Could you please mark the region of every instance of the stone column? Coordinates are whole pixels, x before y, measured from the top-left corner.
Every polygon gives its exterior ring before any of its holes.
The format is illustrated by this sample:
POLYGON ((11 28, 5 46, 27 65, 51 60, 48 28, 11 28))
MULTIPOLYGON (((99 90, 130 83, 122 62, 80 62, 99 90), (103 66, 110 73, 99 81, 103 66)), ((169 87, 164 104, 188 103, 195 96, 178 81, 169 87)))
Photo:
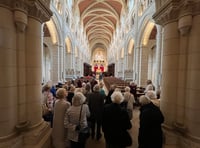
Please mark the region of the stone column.
POLYGON ((143 88, 146 84, 146 83, 148 76, 148 48, 144 46, 143 46, 141 47, 140 48, 139 67, 139 86, 143 86, 143 88))
POLYGON ((135 62, 134 67, 135 75, 134 78, 135 78, 135 82, 139 87, 139 66, 140 68, 139 63, 139 58, 140 60, 139 56, 140 54, 139 53, 139 49, 140 51, 139 47, 135 47, 134 51, 136 52, 134 52, 135 56, 134 54, 135 59, 134 57, 135 61, 134 64, 135 62))
POLYGON ((72 68, 72 54, 70 53, 66 53, 66 57, 65 62, 67 63, 65 68, 66 70, 66 76, 67 78, 70 74, 69 73, 72 68))
MULTIPOLYGON (((25 52, 26 54, 25 45, 25 30, 28 22, 27 9, 28 7, 22 2, 18 1, 15 3, 14 12, 14 19, 16 26, 16 42, 17 54, 16 58, 17 70, 17 81, 18 85, 17 89, 18 95, 17 99, 18 101, 18 123, 16 126, 16 128, 20 130, 27 127, 28 126, 30 121, 28 121, 26 111, 26 105, 27 101, 26 94, 26 86, 25 88, 26 80, 26 70, 25 65, 26 59, 25 52)), ((41 79, 40 84, 42 80, 43 79, 41 79)))
POLYGON ((1 82, 0 86, 2 91, 1 96, 1 105, 0 105, 2 117, 0 123, 0 146, 3 147, 27 148, 40 147, 50 147, 50 128, 48 124, 42 120, 41 109, 41 88, 42 72, 41 63, 42 43, 41 39, 42 33, 42 22, 47 21, 52 14, 48 8, 49 6, 49 1, 43 1, 39 0, 35 1, 21 1, 11 0, 9 1, 0 1, 0 17, 1 21, 0 28, 1 32, 0 35, 1 39, 0 44, 1 60, 0 71, 0 76, 1 82))
POLYGON ((197 98, 200 94, 199 81, 199 76, 200 68, 199 64, 200 60, 200 45, 199 40, 200 32, 199 34, 200 10, 200 2, 195 0, 190 2, 182 0, 178 2, 173 1, 172 4, 167 5, 162 9, 171 11, 158 11, 154 16, 156 22, 160 24, 164 27, 163 42, 163 51, 162 80, 162 88, 161 109, 164 114, 165 118, 165 122, 163 126, 165 137, 165 146, 186 148, 191 147, 200 147, 200 132, 199 125, 200 119, 196 117, 200 114, 200 110, 199 106, 200 102, 197 98))
POLYGON ((163 41, 162 38, 162 32, 163 34, 162 30, 163 32, 162 26, 158 25, 156 25, 157 29, 156 42, 156 75, 155 84, 156 90, 160 89, 161 77, 161 64, 162 48, 163 41))
POLYGON ((199 29, 200 21, 200 16, 199 12, 200 8, 200 1, 198 4, 194 4, 194 10, 195 10, 199 11, 192 18, 192 27, 189 36, 189 40, 187 57, 187 71, 186 76, 187 80, 185 88, 186 93, 185 98, 185 105, 184 116, 185 114, 184 122, 186 126, 186 130, 187 136, 190 138, 185 138, 186 143, 183 144, 184 148, 189 147, 200 147, 200 130, 199 125, 200 119, 196 117, 198 117, 200 113, 200 106, 199 108, 200 101, 197 96, 200 96, 200 88, 198 84, 199 84, 200 80, 199 73, 200 75, 200 44, 199 40, 200 34, 200 27, 199 29))
POLYGON ((28 130, 23 133, 24 137, 24 143, 25 147, 37 147, 50 146, 50 131, 51 131, 48 124, 42 120, 41 103, 42 98, 41 93, 41 83, 42 67, 41 63, 42 37, 42 23, 49 20, 51 15, 52 15, 50 11, 47 7, 49 7, 49 1, 42 1, 38 0, 40 1, 30 1, 26 3, 28 7, 28 25, 26 30, 25 49, 26 47, 25 56, 25 70, 26 74, 25 78, 26 82, 26 111, 27 119, 30 123, 28 127, 28 130))
POLYGON ((54 44, 52 51, 51 49, 52 55, 52 65, 51 74, 52 72, 51 76, 52 84, 57 84, 59 80, 59 65, 58 67, 59 63, 59 46, 57 43, 55 46, 54 44))
POLYGON ((128 63, 127 61, 128 65, 127 67, 129 67, 126 69, 131 70, 133 69, 133 63, 134 65, 133 60, 132 54, 128 54, 127 59, 128 57, 128 63))
MULTIPOLYGON (((162 69, 162 85, 161 83, 162 88, 162 92, 161 109, 165 117, 164 131, 165 135, 165 143, 167 146, 170 142, 170 145, 176 145, 177 138, 176 135, 173 130, 173 126, 176 121, 176 110, 177 94, 178 84, 179 64, 179 41, 180 43, 178 28, 178 22, 175 20, 173 20, 163 26, 164 31, 163 38, 163 55, 162 60, 163 58, 162 64, 163 62, 162 69)), ((166 16, 169 15, 169 16, 173 15, 172 12, 170 14, 166 14, 166 16)))
MULTIPOLYGON (((1 91, 0 96, 0 112, 1 116, 0 123, 0 145, 3 147, 10 147, 10 141, 18 140, 17 133, 15 129, 15 125, 18 124, 18 90, 17 77, 18 79, 17 65, 16 60, 17 62, 17 51, 16 34, 16 30, 13 18, 13 14, 12 10, 9 5, 8 6, 4 0, 4 2, 0 1, 0 21, 1 19, 0 28, 0 83, 1 81, 0 86, 1 91)), ((19 143, 21 142, 20 140, 19 143)))
POLYGON ((59 73, 58 71, 59 75, 59 81, 61 81, 62 83, 63 79, 64 71, 63 67, 64 59, 64 50, 63 45, 59 45, 59 66, 58 64, 59 68, 59 73))
POLYGON ((127 50, 129 49, 124 49, 124 53, 125 51, 124 56, 124 70, 128 70, 128 54, 127 50))

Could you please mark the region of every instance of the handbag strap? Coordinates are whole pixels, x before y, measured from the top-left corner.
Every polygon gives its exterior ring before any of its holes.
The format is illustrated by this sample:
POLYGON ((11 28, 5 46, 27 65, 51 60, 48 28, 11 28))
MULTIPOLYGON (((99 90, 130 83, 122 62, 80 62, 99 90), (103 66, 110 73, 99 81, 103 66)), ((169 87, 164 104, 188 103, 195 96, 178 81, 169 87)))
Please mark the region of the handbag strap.
POLYGON ((81 106, 79 117, 79 126, 80 124, 81 116, 83 104, 81 106))

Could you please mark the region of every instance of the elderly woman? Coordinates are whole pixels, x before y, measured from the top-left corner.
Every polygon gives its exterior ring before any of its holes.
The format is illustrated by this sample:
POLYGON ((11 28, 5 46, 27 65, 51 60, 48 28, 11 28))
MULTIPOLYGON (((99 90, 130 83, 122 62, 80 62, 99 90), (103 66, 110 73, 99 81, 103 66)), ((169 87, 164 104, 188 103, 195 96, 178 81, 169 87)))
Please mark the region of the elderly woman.
POLYGON ((131 121, 132 117, 133 107, 133 103, 135 103, 134 97, 133 94, 130 93, 130 87, 125 87, 124 97, 124 101, 121 103, 121 106, 127 110, 129 115, 129 118, 131 121))
POLYGON ((146 93, 147 91, 151 90, 155 91, 155 87, 152 82, 151 80, 147 80, 147 83, 146 81, 147 85, 144 92, 146 93))
POLYGON ((48 84, 47 84, 43 86, 42 91, 43 95, 42 104, 42 115, 44 120, 50 122, 51 124, 51 128, 53 124, 52 125, 53 121, 53 109, 54 99, 53 95, 50 90, 51 90, 51 86, 48 84))
POLYGON ((164 117, 162 113, 158 107, 153 104, 149 98, 143 95, 139 99, 140 105, 141 103, 140 113, 140 117, 139 115, 140 122, 138 140, 139 148, 162 148, 162 138, 163 140, 162 133, 161 125, 164 121, 164 117))
POLYGON ((146 92, 145 96, 146 96, 150 99, 152 103, 158 107, 160 107, 160 99, 157 99, 155 91, 150 90, 146 92))
POLYGON ((70 106, 70 103, 67 101, 66 100, 67 92, 65 88, 59 88, 56 92, 56 96, 57 98, 55 102, 54 109, 53 126, 52 132, 53 144, 55 148, 65 148, 66 146, 65 139, 66 141, 66 136, 67 132, 64 127, 64 115, 66 111, 70 106))
POLYGON ((114 91, 112 95, 111 96, 112 103, 110 104, 105 105, 103 113, 103 117, 102 128, 103 130, 106 143, 106 148, 124 148, 131 145, 132 144, 132 140, 128 132, 126 131, 132 127, 127 111, 121 108, 120 104, 123 102, 124 98, 121 92, 119 91, 114 91))
POLYGON ((84 128, 88 126, 87 119, 90 115, 89 109, 87 104, 82 104, 84 103, 86 98, 85 97, 81 92, 77 92, 72 99, 72 106, 66 111, 64 119, 64 125, 68 130, 68 139, 70 140, 71 148, 84 148, 85 146, 85 141, 84 143, 80 143, 78 140, 78 134, 79 126, 78 126, 80 123, 81 127, 79 128, 84 128), (80 115, 81 113, 81 117, 80 115))

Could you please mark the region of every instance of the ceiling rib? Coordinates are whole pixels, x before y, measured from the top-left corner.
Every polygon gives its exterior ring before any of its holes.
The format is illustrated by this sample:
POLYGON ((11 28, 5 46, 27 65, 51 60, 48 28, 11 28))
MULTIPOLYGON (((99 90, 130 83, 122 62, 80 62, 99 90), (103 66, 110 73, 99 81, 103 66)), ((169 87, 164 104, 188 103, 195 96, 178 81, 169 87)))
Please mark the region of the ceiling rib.
POLYGON ((126 0, 79 0, 78 3, 80 15, 81 20, 85 30, 89 44, 90 49, 92 50, 99 47, 107 49, 112 40, 114 32, 116 31, 117 24, 119 23, 120 19, 120 15, 123 8, 126 3, 126 0))

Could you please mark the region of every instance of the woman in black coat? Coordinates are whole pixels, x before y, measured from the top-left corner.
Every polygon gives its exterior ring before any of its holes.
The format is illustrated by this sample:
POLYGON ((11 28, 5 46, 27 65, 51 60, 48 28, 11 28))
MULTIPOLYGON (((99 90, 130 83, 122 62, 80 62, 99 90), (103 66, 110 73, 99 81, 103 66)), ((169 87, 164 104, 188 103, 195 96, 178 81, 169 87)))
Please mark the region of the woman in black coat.
POLYGON ((161 125, 164 121, 164 117, 162 113, 158 107, 153 104, 149 98, 145 96, 141 96, 139 99, 140 104, 142 105, 140 109, 140 117, 139 115, 140 120, 140 124, 138 140, 139 148, 162 148, 163 138, 162 130, 161 125))
POLYGON ((110 104, 106 104, 104 108, 103 115, 102 129, 103 129, 105 139, 106 143, 106 148, 126 148, 124 147, 129 146, 132 144, 132 140, 128 132, 126 131, 132 127, 128 114, 126 110, 122 109, 120 105, 123 100, 123 97, 121 93, 122 92, 116 91, 115 90, 111 96, 112 103, 110 104))

